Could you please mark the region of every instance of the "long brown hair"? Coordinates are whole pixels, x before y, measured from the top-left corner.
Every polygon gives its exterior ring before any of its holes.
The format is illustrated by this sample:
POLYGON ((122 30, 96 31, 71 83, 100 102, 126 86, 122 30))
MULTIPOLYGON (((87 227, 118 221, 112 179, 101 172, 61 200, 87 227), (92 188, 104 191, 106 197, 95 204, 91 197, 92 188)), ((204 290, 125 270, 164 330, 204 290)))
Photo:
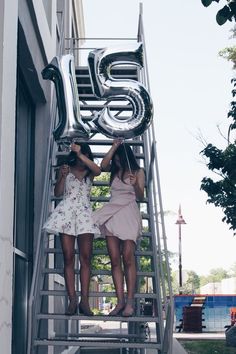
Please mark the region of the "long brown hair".
MULTIPOLYGON (((94 161, 94 157, 90 147, 88 143, 82 142, 75 142, 75 144, 79 145, 81 148, 81 153, 85 155, 92 161, 94 161)), ((69 166, 75 166, 77 161, 78 157, 75 151, 71 151, 67 157, 66 162, 69 166)), ((86 166, 85 167, 87 170, 87 172, 85 176, 84 175, 85 180, 91 174, 91 170, 86 166)))
POLYGON ((140 167, 136 160, 136 159, 133 152, 131 148, 128 144, 124 143, 120 145, 119 146, 112 157, 111 164, 111 169, 110 184, 111 184, 115 176, 119 171, 120 169, 122 170, 121 177, 122 182, 124 182, 124 175, 127 170, 131 169, 132 172, 137 171, 141 168, 140 167), (115 156, 118 155, 119 157, 121 167, 117 166, 115 160, 115 156))

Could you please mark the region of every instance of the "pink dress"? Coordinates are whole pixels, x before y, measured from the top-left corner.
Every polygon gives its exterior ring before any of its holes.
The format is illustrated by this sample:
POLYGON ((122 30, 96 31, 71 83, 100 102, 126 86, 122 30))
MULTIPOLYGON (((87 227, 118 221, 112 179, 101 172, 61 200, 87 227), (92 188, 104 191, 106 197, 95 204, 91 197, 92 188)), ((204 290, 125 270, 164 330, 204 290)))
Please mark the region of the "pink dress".
POLYGON ((122 240, 132 240, 136 243, 137 237, 141 235, 142 228, 140 211, 136 202, 136 198, 133 186, 129 182, 129 177, 125 179, 125 183, 120 179, 116 176, 113 180, 111 187, 111 197, 110 201, 101 208, 93 213, 93 218, 94 222, 98 225, 103 236, 115 236, 122 240))

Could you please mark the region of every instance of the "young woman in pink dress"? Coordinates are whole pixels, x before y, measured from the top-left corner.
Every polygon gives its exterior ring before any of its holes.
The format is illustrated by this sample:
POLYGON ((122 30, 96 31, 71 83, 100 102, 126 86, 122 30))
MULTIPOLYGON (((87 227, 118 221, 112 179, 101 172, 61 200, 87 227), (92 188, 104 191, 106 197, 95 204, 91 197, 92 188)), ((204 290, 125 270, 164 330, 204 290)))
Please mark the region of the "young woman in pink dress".
POLYGON ((112 316, 121 315, 126 317, 134 315, 134 298, 136 279, 135 250, 136 241, 142 230, 141 217, 139 209, 136 200, 141 200, 144 196, 145 175, 143 169, 140 168, 130 147, 117 138, 108 152, 103 159, 101 165, 102 171, 106 171, 111 173, 110 179, 111 189, 111 200, 101 208, 93 213, 93 220, 100 227, 101 234, 105 236, 109 255, 111 260, 111 265, 112 275, 117 297, 117 306, 108 314, 112 316), (127 297, 124 296, 124 275, 126 280, 127 297), (122 263, 123 261, 124 274, 122 268, 122 263))
POLYGON ((93 222, 92 217, 92 209, 90 201, 90 194, 93 178, 101 173, 100 168, 93 161, 93 156, 88 143, 73 143, 71 146, 71 151, 66 162, 68 163, 61 166, 55 186, 54 193, 56 197, 63 196, 63 200, 59 203, 47 220, 43 228, 49 233, 59 234, 64 258, 64 274, 66 287, 70 302, 66 312, 67 315, 74 315, 77 311, 77 307, 79 307, 79 312, 87 316, 94 315, 90 309, 88 300, 89 294, 90 272, 91 265, 92 247, 94 234, 100 231, 93 222), (80 266, 81 297, 79 305, 75 289, 75 273, 74 269, 75 257, 75 241, 77 238, 78 243, 80 266))

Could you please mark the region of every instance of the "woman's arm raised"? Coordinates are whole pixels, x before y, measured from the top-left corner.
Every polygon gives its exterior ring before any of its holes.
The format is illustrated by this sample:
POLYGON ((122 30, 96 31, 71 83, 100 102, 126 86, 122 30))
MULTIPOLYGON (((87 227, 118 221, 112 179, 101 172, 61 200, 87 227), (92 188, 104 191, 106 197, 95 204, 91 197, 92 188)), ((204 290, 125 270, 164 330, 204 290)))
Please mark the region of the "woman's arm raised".
POLYGON ((75 152, 76 152, 77 156, 90 170, 94 176, 97 176, 101 174, 101 170, 99 166, 91 160, 85 155, 81 153, 81 149, 80 145, 74 144, 75 143, 71 144, 71 150, 75 152))
POLYGON ((110 163, 115 152, 119 146, 120 145, 122 144, 123 140, 119 139, 115 139, 111 147, 107 153, 104 157, 101 163, 101 170, 105 172, 109 172, 110 170, 110 163))

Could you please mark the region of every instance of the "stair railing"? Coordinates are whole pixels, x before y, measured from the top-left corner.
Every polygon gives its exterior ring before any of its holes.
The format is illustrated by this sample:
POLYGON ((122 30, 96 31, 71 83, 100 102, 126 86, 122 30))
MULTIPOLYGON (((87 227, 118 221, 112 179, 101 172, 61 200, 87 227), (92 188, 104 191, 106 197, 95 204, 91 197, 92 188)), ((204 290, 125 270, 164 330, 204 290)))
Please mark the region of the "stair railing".
MULTIPOLYGON (((154 208, 154 220, 155 222, 154 227, 156 231, 156 235, 158 248, 157 252, 159 260, 160 274, 162 289, 162 296, 164 303, 164 307, 166 315, 165 329, 163 334, 163 321, 160 321, 161 325, 160 331, 163 342, 163 353, 172 353, 172 338, 174 315, 172 288, 171 278, 168 255, 167 241, 164 218, 164 214, 161 191, 160 179, 157 155, 156 154, 156 142, 154 124, 152 124, 150 128, 145 133, 145 140, 147 149, 149 152, 145 158, 147 158, 146 164, 148 173, 148 181, 152 187, 151 202, 154 208), (165 283, 165 278, 162 263, 163 255, 165 260, 167 284, 169 292, 167 297, 165 283), (159 228, 159 223, 161 227, 163 245, 161 244, 161 240, 159 228), (158 196, 158 203, 155 197, 158 196), (159 202, 159 210, 158 208, 158 204, 159 202), (164 255, 161 253, 164 252, 164 255)), ((141 81, 150 92, 150 85, 148 71, 145 41, 143 22, 143 11, 142 4, 141 2, 140 9, 138 31, 138 41, 142 42, 144 54, 143 58, 144 64, 144 68, 140 73, 142 77, 141 81)), ((162 313, 161 309, 159 309, 159 314, 162 313)))
MULTIPOLYGON (((46 245, 47 239, 47 233, 42 231, 43 224, 48 216, 49 210, 49 206, 51 203, 51 178, 50 178, 53 154, 55 143, 53 135, 53 130, 54 130, 57 118, 57 107, 56 94, 54 89, 52 96, 51 106, 50 113, 50 120, 49 137, 48 148, 46 160, 44 184, 42 199, 42 205, 37 238, 37 242, 34 260, 34 265, 31 286, 29 299, 28 306, 28 317, 27 340, 27 354, 33 354, 32 341, 38 328, 37 327, 35 319, 39 309, 41 306, 41 302, 36 303, 36 299, 42 286, 43 281, 42 276, 40 279, 41 271, 42 267, 44 267, 46 261, 46 257, 44 251, 46 245)), ((61 26, 60 39, 58 51, 59 56, 63 53, 64 47, 64 14, 62 15, 61 26)))

